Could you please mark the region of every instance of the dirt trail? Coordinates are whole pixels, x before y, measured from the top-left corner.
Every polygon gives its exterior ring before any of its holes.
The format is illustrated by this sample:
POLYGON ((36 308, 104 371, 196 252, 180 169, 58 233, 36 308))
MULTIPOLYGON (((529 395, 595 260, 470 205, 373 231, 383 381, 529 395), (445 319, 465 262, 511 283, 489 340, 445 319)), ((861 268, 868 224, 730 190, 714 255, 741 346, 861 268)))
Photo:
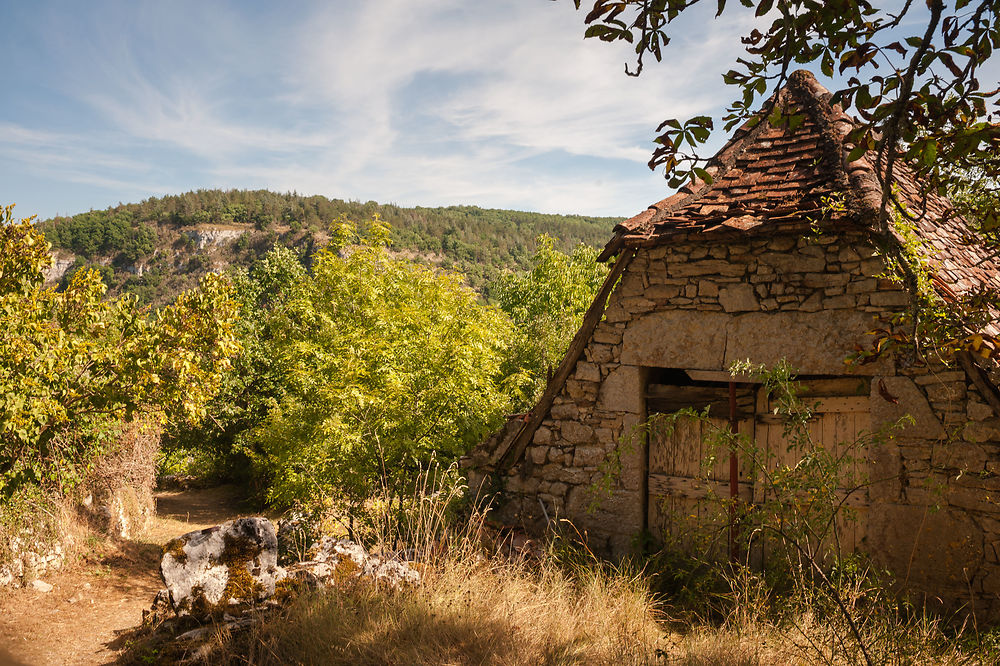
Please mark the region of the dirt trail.
POLYGON ((6 665, 4 649, 18 662, 29 665, 100 664, 113 662, 121 646, 120 633, 141 623, 142 611, 149 608, 155 594, 162 586, 158 570, 162 545, 172 538, 191 531, 205 528, 248 513, 240 506, 238 490, 224 486, 217 488, 156 493, 157 515, 148 531, 138 538, 112 544, 93 539, 81 547, 83 554, 60 571, 47 574, 41 578, 54 586, 52 592, 42 593, 29 588, 0 593, 0 665, 6 665))

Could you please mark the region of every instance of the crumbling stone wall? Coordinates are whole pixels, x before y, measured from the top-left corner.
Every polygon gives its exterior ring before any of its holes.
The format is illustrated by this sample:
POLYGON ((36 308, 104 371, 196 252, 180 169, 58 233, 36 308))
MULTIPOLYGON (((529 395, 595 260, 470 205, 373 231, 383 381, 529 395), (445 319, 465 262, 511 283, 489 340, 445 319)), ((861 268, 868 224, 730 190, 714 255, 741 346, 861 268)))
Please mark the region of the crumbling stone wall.
POLYGON ((846 367, 844 360, 859 344, 868 344, 874 317, 902 310, 910 301, 900 286, 883 277, 884 264, 862 230, 803 237, 799 232, 760 238, 672 238, 670 244, 640 249, 609 299, 608 308, 571 375, 557 396, 522 459, 503 476, 504 499, 501 516, 537 529, 554 516, 569 517, 596 547, 614 554, 624 554, 643 525, 643 447, 621 445, 646 417, 645 388, 650 367, 724 371, 737 359, 772 364, 784 357, 803 374, 871 376, 871 408, 873 429, 909 413, 916 422, 899 433, 893 442, 872 453, 871 479, 882 480, 871 489, 867 548, 908 586, 961 602, 974 601, 979 612, 1000 612, 1000 476, 1000 420, 963 369, 940 364, 918 365, 886 357, 867 365, 846 367), (612 496, 590 512, 593 484, 603 476, 599 468, 612 455, 621 457, 621 473, 612 496), (888 402, 876 387, 882 387, 897 403, 888 402))
POLYGON ((34 543, 29 540, 33 536, 29 533, 18 537, 10 537, 3 546, 7 554, 4 562, 0 564, 0 588, 27 586, 49 571, 60 569, 65 560, 66 554, 62 543, 34 543))

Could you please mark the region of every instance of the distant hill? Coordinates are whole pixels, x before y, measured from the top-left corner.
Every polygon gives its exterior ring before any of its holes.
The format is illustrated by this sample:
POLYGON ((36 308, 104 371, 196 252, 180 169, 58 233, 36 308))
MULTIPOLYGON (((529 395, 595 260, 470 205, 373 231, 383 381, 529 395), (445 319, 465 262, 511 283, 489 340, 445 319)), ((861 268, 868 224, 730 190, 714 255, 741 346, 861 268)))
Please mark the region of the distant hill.
POLYGON ((578 244, 603 245, 619 218, 545 214, 467 206, 405 208, 391 204, 366 203, 262 190, 201 190, 42 221, 38 224, 54 247, 55 262, 49 276, 51 282, 64 281, 83 266, 97 266, 114 293, 135 293, 143 303, 161 304, 191 285, 205 272, 233 266, 249 267, 277 242, 294 249, 306 260, 327 241, 329 224, 341 215, 362 223, 377 214, 392 227, 392 247, 399 255, 464 273, 473 287, 482 291, 504 270, 524 270, 535 249, 537 236, 544 233, 558 238, 565 251, 578 244))

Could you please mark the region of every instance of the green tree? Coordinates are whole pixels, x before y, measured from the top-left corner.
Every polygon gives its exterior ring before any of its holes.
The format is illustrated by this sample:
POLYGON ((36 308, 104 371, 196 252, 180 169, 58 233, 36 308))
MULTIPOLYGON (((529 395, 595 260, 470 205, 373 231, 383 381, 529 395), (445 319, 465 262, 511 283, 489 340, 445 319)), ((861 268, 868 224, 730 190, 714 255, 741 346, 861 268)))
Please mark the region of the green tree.
POLYGON ((282 307, 271 311, 269 353, 282 379, 282 393, 271 402, 266 418, 245 438, 246 449, 270 478, 269 501, 279 504, 337 496, 359 503, 379 489, 402 490, 420 465, 435 460, 452 461, 497 426, 510 401, 501 369, 513 327, 500 310, 483 304, 457 275, 439 272, 391 256, 386 249, 389 230, 377 220, 363 233, 343 219, 335 226, 331 245, 315 255, 311 275, 303 278, 282 307))
POLYGON ((950 197, 965 218, 975 225, 985 236, 994 247, 1000 246, 1000 196, 1000 176, 989 177, 983 169, 974 169, 968 172, 958 174, 959 179, 952 187, 949 193, 950 197))
MULTIPOLYGON (((891 185, 895 169, 901 160, 916 168, 919 182, 942 191, 965 169, 980 169, 994 178, 1000 171, 1000 125, 989 121, 988 108, 1000 99, 1000 90, 992 80, 981 86, 979 73, 1000 46, 1000 5, 994 0, 931 0, 882 6, 863 0, 816 1, 812 0, 717 0, 716 19, 747 11, 759 19, 743 38, 747 53, 730 70, 719 73, 740 92, 725 116, 727 130, 755 116, 758 97, 764 97, 765 116, 772 111, 773 100, 765 97, 784 83, 793 68, 811 65, 828 77, 849 74, 846 84, 834 93, 834 100, 859 118, 848 140, 856 146, 850 157, 851 161, 870 153, 884 181, 880 230, 888 235, 891 211, 897 208, 891 185)), ((701 2, 697 0, 590 0, 585 36, 609 42, 624 41, 633 46, 637 64, 626 73, 638 77, 648 57, 660 62, 670 41, 671 24, 701 2)), ((662 122, 650 168, 664 167, 673 187, 695 178, 711 181, 696 150, 709 139, 713 118, 700 116, 683 122, 673 118, 662 122)), ((573 0, 579 10, 583 0, 573 0)))
POLYGON ((524 407, 536 398, 545 385, 547 372, 561 361, 608 271, 605 265, 596 261, 597 253, 595 248, 580 243, 570 255, 555 249, 555 239, 543 234, 537 240, 538 246, 530 270, 520 273, 508 273, 495 282, 491 291, 501 309, 506 312, 518 329, 510 359, 509 373, 522 372, 528 376, 527 393, 521 397, 520 407, 524 407))
MULTIPOLYGON (((245 477, 250 474, 246 452, 254 447, 246 441, 248 433, 263 422, 269 410, 283 395, 285 386, 277 353, 276 326, 280 319, 279 314, 290 300, 305 288, 309 279, 305 269, 294 252, 286 247, 277 245, 248 271, 237 272, 234 278, 234 298, 240 303, 240 316, 234 328, 240 347, 220 381, 218 392, 206 406, 209 418, 194 421, 188 420, 176 421, 165 434, 164 447, 168 454, 186 455, 191 454, 207 458, 216 473, 232 478, 245 477)), ((258 457, 262 451, 253 451, 258 457)))
POLYGON ((2 209, 0 220, 0 467, 0 497, 8 497, 25 486, 71 487, 101 450, 104 438, 114 425, 130 419, 136 412, 157 412, 161 418, 199 418, 236 344, 231 332, 236 313, 229 283, 218 275, 205 276, 199 289, 181 294, 175 302, 152 317, 135 307, 134 299, 103 300, 106 288, 96 270, 78 270, 63 291, 42 288, 43 271, 50 265, 49 246, 30 219, 14 222, 12 205, 2 209))

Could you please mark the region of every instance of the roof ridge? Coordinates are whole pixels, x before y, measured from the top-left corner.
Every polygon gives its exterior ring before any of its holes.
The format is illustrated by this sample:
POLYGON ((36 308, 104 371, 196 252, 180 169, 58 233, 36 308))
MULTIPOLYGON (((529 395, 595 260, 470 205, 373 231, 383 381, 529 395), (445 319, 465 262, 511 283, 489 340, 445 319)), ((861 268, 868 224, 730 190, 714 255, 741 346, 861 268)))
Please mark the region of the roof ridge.
POLYGON ((866 155, 848 163, 848 157, 855 146, 847 141, 848 135, 856 126, 856 121, 843 111, 841 105, 832 103, 833 94, 819 82, 810 71, 802 69, 789 74, 787 89, 797 96, 800 101, 807 105, 810 114, 821 129, 820 135, 827 143, 827 148, 831 150, 829 157, 836 155, 836 160, 831 160, 831 166, 845 178, 841 185, 853 204, 852 208, 865 222, 877 219, 881 206, 882 185, 874 167, 866 155))
MULTIPOLYGON (((613 237, 607 244, 597 260, 606 261, 624 247, 625 237, 650 237, 655 231, 655 227, 681 208, 697 203, 715 190, 740 157, 755 146, 762 134, 783 126, 772 126, 769 116, 775 106, 786 111, 793 104, 803 111, 814 127, 809 130, 818 136, 820 155, 825 176, 836 189, 844 193, 846 207, 861 223, 871 223, 878 219, 881 208, 882 184, 867 154, 849 163, 847 159, 854 146, 846 140, 857 122, 842 110, 841 106, 832 102, 833 94, 819 82, 809 70, 801 69, 789 74, 784 85, 774 92, 765 104, 737 129, 726 143, 707 163, 706 170, 713 178, 711 185, 698 178, 684 185, 674 194, 648 207, 645 211, 616 225, 613 237)), ((789 131, 791 136, 803 133, 807 123, 801 123, 789 131)))

